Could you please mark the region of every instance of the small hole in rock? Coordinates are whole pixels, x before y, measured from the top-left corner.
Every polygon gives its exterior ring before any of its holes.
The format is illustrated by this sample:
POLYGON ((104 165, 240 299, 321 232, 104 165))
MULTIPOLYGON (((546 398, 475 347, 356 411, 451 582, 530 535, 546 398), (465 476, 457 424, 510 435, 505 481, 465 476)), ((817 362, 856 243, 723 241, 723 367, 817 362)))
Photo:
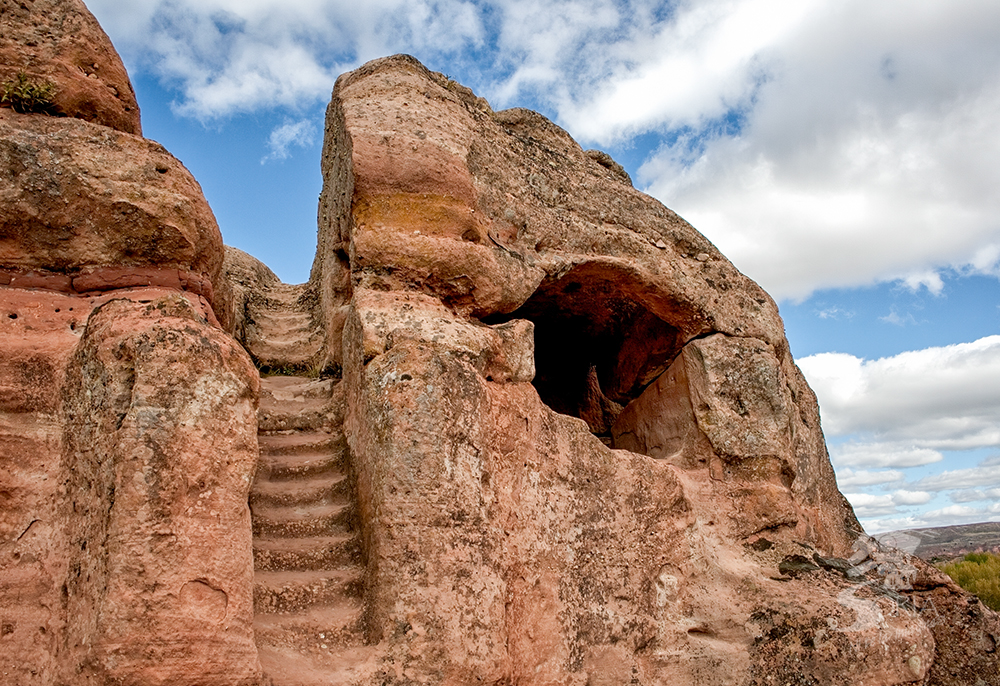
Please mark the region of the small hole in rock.
POLYGON ((12 313, 7 316, 11 319, 17 319, 18 317, 19 316, 15 313, 12 313))

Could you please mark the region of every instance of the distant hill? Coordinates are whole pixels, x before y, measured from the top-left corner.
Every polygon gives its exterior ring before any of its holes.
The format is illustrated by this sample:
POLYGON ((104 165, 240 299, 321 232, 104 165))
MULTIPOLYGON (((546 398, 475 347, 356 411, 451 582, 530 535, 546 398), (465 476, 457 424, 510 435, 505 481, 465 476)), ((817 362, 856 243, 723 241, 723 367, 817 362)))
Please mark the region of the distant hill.
POLYGON ((972 552, 993 552, 1000 553, 1000 522, 986 522, 973 524, 894 531, 876 535, 875 538, 884 544, 901 549, 925 560, 951 559, 972 552))

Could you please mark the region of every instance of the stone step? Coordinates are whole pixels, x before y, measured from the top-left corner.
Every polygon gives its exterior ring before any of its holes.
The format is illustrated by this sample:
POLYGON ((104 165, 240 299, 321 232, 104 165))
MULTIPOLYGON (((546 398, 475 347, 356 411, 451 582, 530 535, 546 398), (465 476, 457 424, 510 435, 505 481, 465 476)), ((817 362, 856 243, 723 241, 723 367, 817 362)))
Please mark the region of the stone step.
POLYGON ((339 386, 339 382, 331 379, 311 379, 307 377, 276 376, 262 378, 260 405, 258 413, 258 424, 260 432, 330 428, 342 421, 343 407, 342 391, 339 386))
POLYGON ((272 645, 282 645, 329 650, 333 646, 357 645, 361 643, 363 634, 362 623, 363 607, 359 597, 345 596, 334 605, 322 605, 295 612, 279 613, 262 613, 255 615, 254 626, 256 637, 272 645))
POLYGON ((292 431, 288 432, 261 433, 257 436, 262 455, 268 456, 287 455, 315 452, 334 452, 339 449, 338 443, 343 442, 343 435, 339 433, 330 433, 318 431, 292 431))
POLYGON ((266 614, 296 612, 319 606, 358 605, 363 589, 363 568, 353 566, 329 570, 285 571, 254 571, 254 601, 255 617, 266 614))
POLYGON ((338 418, 336 413, 331 409, 328 402, 317 400, 304 405, 301 404, 294 408, 285 409, 262 401, 258 413, 258 426, 260 431, 272 431, 305 430, 317 428, 333 428, 338 418))
POLYGON ((301 376, 273 376, 261 378, 261 399, 268 397, 278 400, 314 399, 319 398, 329 399, 337 382, 331 379, 319 379, 301 376))
POLYGON ((281 347, 314 345, 323 342, 323 336, 321 331, 317 329, 310 323, 300 325, 287 322, 273 322, 260 326, 260 344, 277 348, 281 347))
POLYGON ((259 505, 251 506, 252 528, 254 536, 278 538, 282 537, 295 538, 330 535, 349 531, 353 523, 354 515, 354 508, 351 502, 296 507, 259 505))
POLYGON ((256 537, 253 542, 254 570, 263 571, 297 571, 331 569, 360 563, 361 557, 360 537, 354 532, 344 532, 331 535, 295 538, 278 538, 256 537))
POLYGON ((303 296, 306 295, 307 289, 306 284, 295 285, 289 284, 274 284, 274 285, 259 292, 261 302, 276 309, 282 309, 295 310, 301 308, 308 307, 307 302, 303 302, 303 296))
POLYGON ((322 337, 295 336, 284 340, 275 340, 268 337, 261 336, 259 340, 253 343, 251 351, 257 359, 273 368, 285 365, 292 367, 300 366, 310 361, 322 347, 323 343, 322 337))
POLYGON ((268 455, 262 454, 258 462, 257 477, 258 481, 270 480, 275 481, 318 477, 324 475, 343 472, 346 449, 346 440, 345 444, 340 451, 307 451, 290 454, 268 455))
POLYGON ((270 481, 258 479, 252 487, 249 500, 251 507, 262 505, 303 506, 324 504, 347 503, 350 496, 350 484, 342 473, 331 472, 304 479, 270 481))
POLYGON ((309 646, 301 648, 271 645, 264 643, 258 649, 266 683, 276 686, 351 686, 375 683, 378 672, 378 653, 375 647, 361 646, 339 649, 309 646))

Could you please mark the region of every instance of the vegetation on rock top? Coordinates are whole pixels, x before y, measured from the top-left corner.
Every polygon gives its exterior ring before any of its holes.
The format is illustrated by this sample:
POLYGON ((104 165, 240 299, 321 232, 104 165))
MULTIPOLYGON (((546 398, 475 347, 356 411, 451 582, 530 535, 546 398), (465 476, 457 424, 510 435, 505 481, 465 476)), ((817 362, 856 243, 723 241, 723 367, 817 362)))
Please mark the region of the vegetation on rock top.
POLYGON ((49 81, 33 79, 24 72, 20 71, 16 77, 0 84, 0 105, 8 107, 19 113, 40 113, 51 114, 55 92, 55 85, 49 81))

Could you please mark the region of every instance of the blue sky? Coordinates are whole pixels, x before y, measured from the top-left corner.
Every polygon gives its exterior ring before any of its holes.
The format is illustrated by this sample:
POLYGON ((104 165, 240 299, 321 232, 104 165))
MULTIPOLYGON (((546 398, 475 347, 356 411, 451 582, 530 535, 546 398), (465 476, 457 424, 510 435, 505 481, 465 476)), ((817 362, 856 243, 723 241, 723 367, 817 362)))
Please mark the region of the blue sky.
POLYGON ((161 142, 193 171, 213 208, 227 242, 259 257, 288 282, 305 281, 313 257, 324 109, 337 75, 375 57, 405 51, 485 95, 494 107, 525 106, 544 112, 588 147, 604 148, 626 167, 637 184, 689 220, 779 301, 793 352, 816 391, 839 483, 869 531, 1000 519, 1000 160, 1000 4, 993 0, 677 0, 365 0, 87 0, 129 67, 142 109, 144 134, 161 142))

